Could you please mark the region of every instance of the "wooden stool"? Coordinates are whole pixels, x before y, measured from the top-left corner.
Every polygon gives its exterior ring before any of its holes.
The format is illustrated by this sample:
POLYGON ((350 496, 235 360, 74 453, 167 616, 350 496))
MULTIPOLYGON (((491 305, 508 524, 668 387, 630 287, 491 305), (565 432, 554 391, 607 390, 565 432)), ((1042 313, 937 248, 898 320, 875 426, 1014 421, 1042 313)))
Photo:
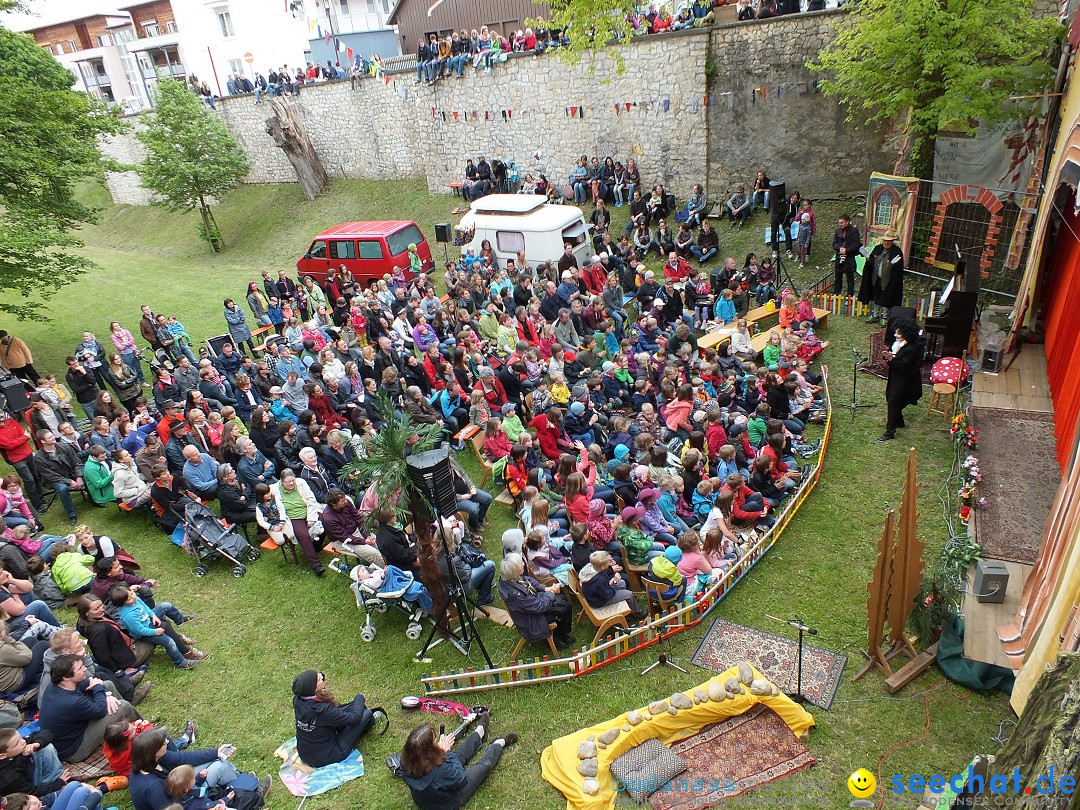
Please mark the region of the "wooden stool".
POLYGON ((956 386, 948 383, 935 383, 933 386, 933 393, 928 407, 927 414, 935 413, 939 413, 947 418, 951 418, 956 405, 956 398, 957 390, 956 386))
MULTIPOLYGON (((553 640, 553 633, 557 626, 557 623, 549 623, 549 634, 546 639, 546 641, 551 651, 552 655, 556 658, 560 657, 553 640)), ((509 660, 511 662, 515 661, 527 642, 525 638, 521 637, 510 655, 509 660)), ((538 641, 533 643, 539 643, 539 639, 538 641)))

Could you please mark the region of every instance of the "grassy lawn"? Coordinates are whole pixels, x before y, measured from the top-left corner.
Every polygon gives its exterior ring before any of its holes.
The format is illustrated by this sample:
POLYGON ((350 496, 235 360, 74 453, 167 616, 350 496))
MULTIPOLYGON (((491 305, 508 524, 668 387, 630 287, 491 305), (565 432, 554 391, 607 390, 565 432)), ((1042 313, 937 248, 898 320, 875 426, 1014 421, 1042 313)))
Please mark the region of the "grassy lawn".
MULTIPOLYGON (((897 696, 887 696, 876 673, 853 685, 849 679, 862 665, 867 584, 885 509, 899 504, 907 446, 919 448, 921 534, 931 567, 947 538, 937 494, 952 462, 945 420, 911 407, 902 441, 877 444, 884 423, 883 382, 864 375, 858 380, 860 401, 876 404, 850 421, 846 412, 838 414, 821 484, 774 548, 713 614, 782 635, 787 631, 765 615, 799 615, 820 630, 814 644, 849 655, 849 665, 831 712, 810 707, 817 722, 807 744, 818 760, 817 776, 831 783, 828 806, 847 806, 846 778, 858 766, 875 770, 880 757, 897 743, 923 735, 925 693, 933 722, 925 738, 890 755, 882 773, 953 774, 976 752, 997 749, 990 739, 1009 712, 1006 697, 946 690, 935 667, 897 696)), ((190 672, 177 671, 158 655, 150 675, 156 686, 141 708, 147 717, 178 729, 189 715, 197 720, 202 745, 233 741, 241 767, 275 772, 274 747, 292 735, 290 680, 305 667, 321 668, 341 697, 362 690, 371 704, 389 707, 392 724, 389 734, 363 740, 368 775, 331 794, 309 800, 306 807, 409 807, 407 791, 382 764, 420 717, 396 708, 400 696, 419 693, 421 673, 483 666, 477 651, 468 662, 445 644, 433 650, 431 665, 411 663, 419 644, 404 640, 405 618, 393 612, 376 618, 379 636, 371 645, 359 641, 361 618, 343 578, 330 571, 322 581, 270 554, 251 567, 243 580, 232 579, 226 566, 215 564, 205 579, 192 577, 190 560, 138 518, 121 518, 115 510, 81 509, 81 516, 134 552, 164 598, 200 615, 189 631, 214 658, 190 672)), ((450 220, 453 198, 431 198, 421 182, 337 182, 325 197, 307 204, 295 186, 242 187, 216 210, 228 251, 215 257, 197 238, 194 215, 174 215, 155 209, 112 207, 100 188, 85 192, 104 207, 100 223, 85 230, 86 251, 101 267, 51 300, 51 321, 5 325, 30 343, 38 369, 58 371, 86 327, 104 339, 110 319, 134 329, 142 302, 180 317, 197 340, 224 332, 221 299, 239 296, 262 269, 291 269, 313 234, 344 219, 414 218, 431 239, 435 222, 450 220)), ((637 672, 654 658, 651 652, 625 660, 580 681, 491 692, 461 699, 492 704, 495 731, 516 730, 523 739, 469 806, 488 809, 561 807, 561 796, 540 779, 538 754, 553 738, 701 681, 710 674, 687 663, 708 627, 700 626, 680 635, 670 646, 690 675, 662 668, 641 679, 637 672)), ((847 402, 851 386, 850 347, 865 349, 870 327, 852 319, 832 317, 827 332, 834 402, 847 402)), ((721 256, 760 251, 764 215, 758 214, 746 230, 733 232, 720 223, 721 256)), ((819 230, 813 265, 826 266, 832 223, 841 209, 857 210, 855 203, 823 202, 817 206, 819 230)), ((485 624, 480 627, 493 660, 504 661, 516 639, 512 632, 485 624)), ((513 523, 510 511, 496 503, 488 536, 488 555, 497 557, 500 534, 513 523)), ((298 802, 277 783, 268 800, 271 808, 294 808, 298 802)), ((47 528, 61 534, 68 528, 58 507, 47 516, 47 528)), ((889 797, 886 807, 915 807, 889 797)), ((129 806, 125 795, 105 803, 129 806)), ((823 273, 809 268, 799 280, 823 273)), ((475 471, 470 453, 462 458, 475 471)))

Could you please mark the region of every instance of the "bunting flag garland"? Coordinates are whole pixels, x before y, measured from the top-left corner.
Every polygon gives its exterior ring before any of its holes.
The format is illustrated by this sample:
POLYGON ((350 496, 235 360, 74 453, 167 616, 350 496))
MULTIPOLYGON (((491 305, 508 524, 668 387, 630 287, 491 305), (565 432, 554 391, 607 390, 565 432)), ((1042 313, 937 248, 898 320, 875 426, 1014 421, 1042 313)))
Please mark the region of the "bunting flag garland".
POLYGON ((338 44, 338 52, 346 52, 348 49, 344 41, 339 41, 338 44))
POLYGON ((626 102, 625 105, 625 110, 628 111, 631 109, 631 104, 630 102, 626 102))
POLYGON ((458 111, 454 111, 453 114, 454 119, 456 122, 459 118, 459 113, 458 111))
POLYGON ((347 57, 350 63, 353 61, 354 56, 354 52, 351 48, 346 46, 347 57))
POLYGON ((570 117, 576 117, 578 108, 577 106, 571 106, 570 109, 570 117))

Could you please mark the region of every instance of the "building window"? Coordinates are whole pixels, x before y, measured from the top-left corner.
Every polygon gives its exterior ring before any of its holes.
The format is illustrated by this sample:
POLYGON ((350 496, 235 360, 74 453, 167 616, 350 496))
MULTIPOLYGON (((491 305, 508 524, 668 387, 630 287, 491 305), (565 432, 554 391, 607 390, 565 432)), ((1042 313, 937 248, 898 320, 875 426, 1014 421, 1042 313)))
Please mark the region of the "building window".
POLYGON ((98 35, 97 40, 99 47, 109 47, 113 44, 111 38, 109 34, 101 34, 103 35, 98 35))
POLYGON ((225 10, 217 12, 217 16, 222 35, 223 37, 228 38, 234 37, 235 33, 229 10, 225 10))
POLYGON ((156 21, 150 21, 142 24, 145 36, 148 38, 160 36, 161 31, 156 21))
POLYGON ((229 59, 230 72, 241 76, 244 74, 244 70, 242 60, 238 59, 229 59))
POLYGON ((369 14, 377 14, 376 4, 375 6, 375 0, 367 0, 367 9, 369 14))
POLYGON ((63 47, 61 43, 57 43, 52 46, 46 46, 57 55, 62 55, 64 52, 63 47))
POLYGON ((117 44, 125 43, 133 41, 136 39, 135 33, 130 29, 123 29, 115 33, 115 40, 117 44))
POLYGON ((339 0, 340 14, 346 16, 350 15, 349 0, 339 0))
POLYGON ((389 0, 382 0, 384 14, 389 15, 390 11, 389 4, 389 0))
POLYGON ((68 43, 69 48, 69 52, 72 53, 76 52, 78 49, 76 42, 73 40, 68 43))

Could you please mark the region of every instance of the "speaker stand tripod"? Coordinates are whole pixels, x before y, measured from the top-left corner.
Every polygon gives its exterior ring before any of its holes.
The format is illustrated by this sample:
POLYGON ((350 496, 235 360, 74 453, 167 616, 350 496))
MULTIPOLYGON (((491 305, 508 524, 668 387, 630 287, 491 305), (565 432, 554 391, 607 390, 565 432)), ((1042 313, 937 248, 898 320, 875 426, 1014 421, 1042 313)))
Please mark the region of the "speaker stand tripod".
POLYGON ((420 661, 425 659, 429 650, 445 637, 463 655, 469 656, 473 643, 478 646, 489 669, 494 666, 475 624, 472 605, 465 596, 465 590, 452 561, 445 535, 445 529, 439 510, 434 508, 435 520, 438 526, 444 557, 453 582, 448 594, 448 598, 439 616, 434 617, 433 625, 422 648, 416 655, 415 660, 420 661), (456 631, 450 625, 450 609, 451 603, 457 612, 459 625, 456 631), (446 634, 436 639, 441 628, 446 634))

